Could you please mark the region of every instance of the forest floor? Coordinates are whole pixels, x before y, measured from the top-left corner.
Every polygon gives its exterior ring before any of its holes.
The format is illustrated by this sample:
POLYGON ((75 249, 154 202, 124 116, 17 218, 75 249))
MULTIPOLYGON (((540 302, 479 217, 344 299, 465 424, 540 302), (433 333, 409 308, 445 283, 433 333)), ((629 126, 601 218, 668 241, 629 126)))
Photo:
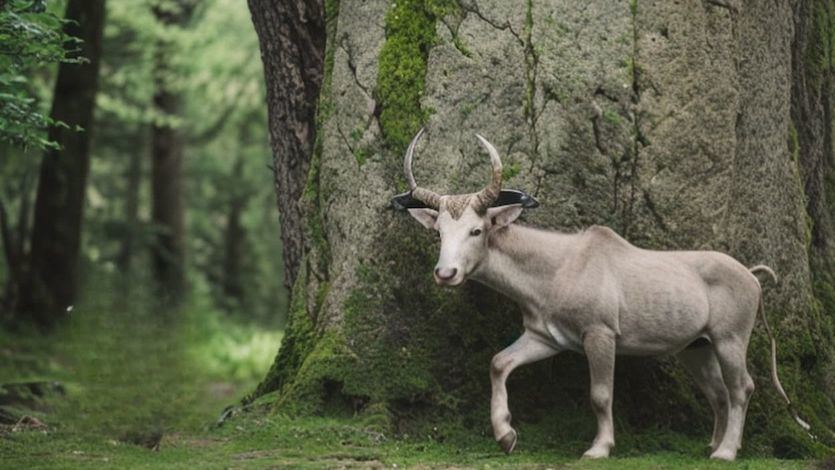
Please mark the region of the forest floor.
POLYGON ((175 313, 162 313, 131 297, 110 293, 82 303, 71 312, 68 323, 49 336, 0 331, 0 424, 0 454, 0 469, 49 468, 515 468, 625 469, 666 468, 835 468, 835 461, 781 460, 745 457, 732 464, 708 461, 706 447, 703 452, 640 453, 618 450, 610 461, 578 461, 577 454, 554 450, 554 444, 541 439, 525 440, 524 430, 517 450, 510 456, 503 455, 490 437, 480 432, 457 432, 454 438, 431 436, 389 436, 365 427, 357 420, 316 417, 294 419, 263 412, 244 413, 217 426, 218 417, 227 405, 235 404, 256 385, 269 367, 281 338, 281 332, 237 321, 197 302, 175 313))

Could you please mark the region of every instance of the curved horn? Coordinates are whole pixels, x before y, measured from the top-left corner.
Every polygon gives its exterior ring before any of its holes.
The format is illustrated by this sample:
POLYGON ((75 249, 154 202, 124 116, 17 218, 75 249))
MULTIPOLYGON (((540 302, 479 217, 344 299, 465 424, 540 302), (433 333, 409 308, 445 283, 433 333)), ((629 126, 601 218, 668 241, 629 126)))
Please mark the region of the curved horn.
POLYGON ((475 134, 481 144, 487 151, 491 158, 492 172, 492 177, 490 183, 483 189, 479 192, 475 194, 475 200, 473 207, 477 213, 482 213, 494 203, 500 194, 502 183, 502 163, 500 158, 498 152, 493 145, 480 135, 475 134))
POLYGON ((412 162, 414 151, 426 128, 421 128, 409 144, 404 159, 404 172, 413 198, 417 199, 421 201, 431 208, 435 209, 439 209, 441 196, 436 193, 426 189, 417 186, 412 170, 412 162))

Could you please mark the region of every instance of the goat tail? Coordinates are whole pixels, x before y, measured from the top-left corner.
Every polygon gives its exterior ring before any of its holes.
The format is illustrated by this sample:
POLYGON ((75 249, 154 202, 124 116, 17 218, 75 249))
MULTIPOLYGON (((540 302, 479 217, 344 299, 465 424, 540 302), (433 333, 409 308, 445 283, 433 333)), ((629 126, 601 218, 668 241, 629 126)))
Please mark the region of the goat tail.
MULTIPOLYGON (((758 313, 760 314, 771 344, 771 374, 772 382, 775 388, 785 401, 791 414, 794 419, 804 430, 809 431, 812 427, 799 416, 791 401, 782 386, 778 377, 777 364, 777 348, 775 339, 772 331, 768 323, 764 306, 762 289, 760 291, 758 313)), ((776 283, 777 277, 773 270, 767 266, 763 265, 757 265, 748 270, 753 274, 760 271, 765 272, 769 274, 776 283)))
POLYGON ((753 267, 749 268, 749 270, 752 274, 756 274, 758 272, 767 272, 776 284, 778 281, 777 275, 775 273, 770 267, 760 264, 762 265, 757 265, 753 267))

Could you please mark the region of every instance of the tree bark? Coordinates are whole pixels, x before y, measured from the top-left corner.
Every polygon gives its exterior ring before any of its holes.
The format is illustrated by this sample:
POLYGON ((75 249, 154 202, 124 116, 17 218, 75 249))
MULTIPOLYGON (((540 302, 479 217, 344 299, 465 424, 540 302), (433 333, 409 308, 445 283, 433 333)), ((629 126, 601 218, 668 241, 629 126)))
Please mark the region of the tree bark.
POLYGON ((274 179, 277 201, 281 217, 281 233, 285 266, 285 282, 288 288, 292 286, 298 273, 306 243, 306 238, 300 203, 307 181, 316 133, 316 110, 323 77, 325 37, 324 5, 322 0, 296 0, 275 2, 270 0, 248 0, 254 26, 258 35, 267 86, 267 105, 269 113, 269 133, 273 153, 274 179))
MULTIPOLYGON (((477 147, 476 131, 497 145, 508 170, 504 186, 528 190, 540 200, 541 208, 526 212, 523 223, 570 232, 595 224, 608 225, 640 247, 656 249, 709 249, 727 252, 748 266, 765 263, 781 274, 779 285, 764 283, 766 307, 777 338, 782 381, 821 439, 829 439, 835 415, 833 336, 834 295, 819 287, 815 236, 824 236, 832 207, 823 196, 832 159, 830 102, 820 86, 831 78, 831 65, 821 66, 823 81, 811 88, 804 80, 805 47, 828 48, 832 41, 805 34, 814 24, 832 24, 815 1, 679 2, 640 0, 636 2, 506 2, 498 0, 467 2, 343 0, 328 4, 327 43, 316 140, 300 208, 300 224, 282 226, 307 238, 293 289, 288 327, 275 363, 253 396, 277 391, 277 407, 303 412, 340 409, 391 424, 453 415, 486 423, 490 357, 512 341, 522 328, 518 308, 488 288, 470 283, 454 291, 436 287, 431 275, 438 248, 435 238, 404 215, 386 209, 389 197, 405 189, 402 173, 403 140, 426 124, 429 138, 418 150, 416 172, 419 183, 443 193, 467 193, 487 182, 489 162, 477 147)), ((616 421, 636 432, 660 426, 687 433, 708 414, 692 382, 674 361, 619 358, 616 376, 616 421)), ((554 360, 514 371, 514 419, 533 421, 582 419, 575 404, 587 392, 588 374, 583 359, 562 354, 554 360)), ((759 388, 750 405, 747 431, 761 444, 779 455, 810 454, 816 446, 794 423, 769 385, 768 341, 758 327, 749 349, 749 364, 759 388)), ((275 61, 284 45, 275 37, 261 37, 264 62, 275 61)), ((271 123, 287 119, 281 108, 270 107, 271 123)), ((268 87, 277 87, 276 76, 267 73, 268 87)))
POLYGON ((22 313, 41 326, 48 327, 60 319, 75 300, 79 281, 78 268, 84 199, 89 163, 89 153, 101 50, 105 10, 105 0, 70 0, 67 5, 65 30, 67 34, 81 39, 80 50, 79 56, 87 60, 83 64, 63 63, 59 66, 50 118, 63 122, 68 126, 51 126, 48 133, 49 140, 56 142, 61 148, 46 151, 41 165, 35 207, 28 275, 22 287, 19 308, 22 313))
MULTIPOLYGON (((185 274, 185 219, 183 167, 184 138, 181 128, 175 124, 155 122, 152 126, 151 135, 152 170, 151 177, 152 219, 157 235, 152 247, 152 267, 158 287, 167 300, 175 302, 180 300, 186 289, 185 274)), ((153 105, 159 115, 175 119, 181 115, 182 102, 172 80, 177 74, 169 60, 175 46, 170 41, 160 40, 156 45, 154 60, 154 86, 153 105)), ((176 2, 161 3, 152 8, 156 18, 164 27, 176 28, 186 26, 197 3, 193 0, 180 0, 176 2)))

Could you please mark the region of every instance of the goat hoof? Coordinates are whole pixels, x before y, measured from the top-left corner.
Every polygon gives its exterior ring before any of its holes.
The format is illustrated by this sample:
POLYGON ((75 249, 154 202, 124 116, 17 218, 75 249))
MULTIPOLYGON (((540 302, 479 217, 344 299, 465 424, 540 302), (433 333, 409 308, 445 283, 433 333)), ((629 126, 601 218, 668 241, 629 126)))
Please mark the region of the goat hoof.
POLYGON ((711 454, 710 458, 713 459, 728 461, 731 461, 735 460, 736 452, 734 451, 720 449, 711 454))
POLYGON ((587 459, 604 459, 609 457, 609 452, 608 448, 602 447, 594 447, 590 449, 583 454, 582 458, 587 459))
POLYGON ((518 436, 515 430, 512 429, 497 441, 499 445, 506 454, 510 454, 515 448, 517 442, 518 436))

